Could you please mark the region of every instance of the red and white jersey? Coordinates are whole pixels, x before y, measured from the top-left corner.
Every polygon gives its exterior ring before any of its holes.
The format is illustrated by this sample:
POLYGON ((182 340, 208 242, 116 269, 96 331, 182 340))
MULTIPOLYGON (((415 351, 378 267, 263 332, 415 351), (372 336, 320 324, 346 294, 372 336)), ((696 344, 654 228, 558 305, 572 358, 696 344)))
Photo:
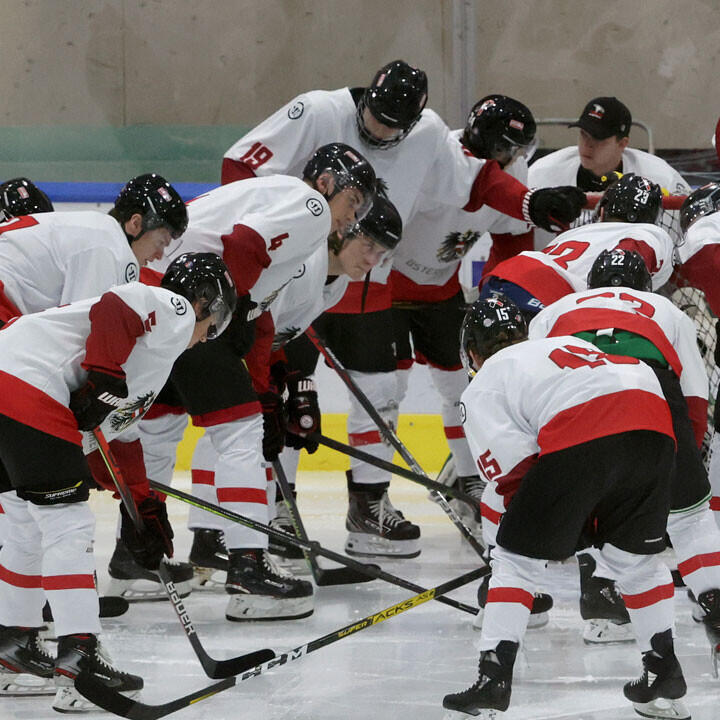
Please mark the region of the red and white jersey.
POLYGON ((617 329, 628 331, 647 338, 661 353, 680 380, 697 438, 702 441, 707 425, 707 412, 709 384, 704 362, 698 348, 696 330, 693 321, 666 298, 656 294, 629 289, 608 287, 592 289, 566 296, 542 310, 530 323, 529 339, 573 335, 582 331, 617 329))
POLYGON ((111 216, 93 211, 53 212, 19 217, 0 224, 0 320, 6 320, 18 314, 34 313, 56 306, 99 295, 111 287, 139 279, 139 265, 120 224, 111 216))
POLYGON ((552 244, 541 251, 527 251, 498 264, 490 274, 518 284, 547 305, 572 292, 577 292, 587 289, 587 276, 595 260, 602 251, 617 248, 636 251, 642 256, 652 277, 653 288, 657 289, 666 283, 672 272, 673 243, 667 232, 658 226, 644 223, 601 222, 572 229, 557 236, 552 244))
POLYGON ((0 413, 32 427, 76 444, 81 444, 81 434, 68 407, 71 392, 81 387, 86 381, 88 368, 125 378, 129 393, 127 399, 105 419, 101 428, 110 440, 141 418, 165 383, 176 359, 189 345, 195 325, 195 314, 190 304, 182 297, 165 289, 135 282, 116 287, 101 296, 17 318, 0 330, 0 413))
POLYGON ((349 276, 341 274, 328 283, 328 252, 326 248, 319 248, 308 260, 296 274, 288 285, 284 287, 271 309, 275 330, 273 349, 277 349, 305 331, 320 314, 337 303, 342 297, 350 280, 349 276))
MULTIPOLYGON (((501 234, 520 234, 529 231, 529 225, 525 222, 506 215, 487 205, 475 212, 467 212, 457 205, 438 202, 434 194, 428 195, 422 194, 418 196, 412 217, 403 229, 402 240, 395 250, 393 260, 393 299, 398 289, 400 299, 422 299, 405 297, 403 277, 413 284, 422 286, 429 297, 438 291, 434 289, 446 286, 456 275, 463 256, 463 249, 472 245, 486 232, 501 234)), ((505 168, 506 172, 525 184, 527 180, 528 168, 524 158, 520 158, 505 168)), ((455 130, 450 133, 450 142, 462 147, 460 140, 464 130, 455 130)))
POLYGON ((676 268, 677 272, 688 284, 703 291, 714 314, 720 317, 720 211, 697 219, 687 230, 684 240, 677 248, 678 257, 681 264, 676 268))
POLYGON ((231 273, 240 295, 248 291, 261 312, 267 310, 283 287, 289 282, 303 264, 318 248, 325 247, 331 227, 330 209, 324 197, 299 178, 282 175, 275 175, 270 177, 254 178, 221 186, 192 200, 188 205, 188 228, 171 254, 152 264, 152 268, 163 272, 176 257, 185 252, 213 252, 223 258, 231 273))
MULTIPOLYGON (((515 217, 522 218, 521 204, 527 189, 504 174, 496 163, 477 159, 464 153, 459 143, 450 141, 449 129, 434 111, 425 108, 419 121, 405 139, 393 147, 382 149, 369 146, 360 137, 357 126, 355 101, 349 87, 332 91, 316 90, 296 97, 244 136, 228 150, 223 161, 223 182, 259 175, 278 173, 301 176, 305 165, 317 148, 331 142, 342 142, 357 149, 372 165, 377 176, 387 182, 389 198, 406 224, 421 193, 441 204, 477 209, 486 203, 505 209, 515 217)), ((368 310, 390 306, 390 294, 386 285, 391 266, 377 266, 371 273, 371 290, 368 310)), ((360 297, 363 282, 350 283, 350 295, 360 297)), ((342 311, 353 312, 359 303, 349 299, 350 308, 342 311)))
POLYGON ((657 379, 651 368, 635 359, 603 354, 594 345, 577 338, 565 336, 523 342, 503 349, 486 360, 461 397, 465 435, 482 474, 488 480, 498 482, 498 493, 511 496, 526 472, 539 457, 606 436, 636 430, 656 431, 674 438, 670 412, 657 379))
MULTIPOLYGON (((683 195, 691 192, 691 188, 681 175, 662 158, 634 148, 626 148, 622 154, 622 172, 639 174, 666 189, 671 193, 683 195)), ((576 185, 580 161, 577 145, 563 148, 540 158, 531 165, 529 172, 529 187, 548 187, 562 185, 576 185)))

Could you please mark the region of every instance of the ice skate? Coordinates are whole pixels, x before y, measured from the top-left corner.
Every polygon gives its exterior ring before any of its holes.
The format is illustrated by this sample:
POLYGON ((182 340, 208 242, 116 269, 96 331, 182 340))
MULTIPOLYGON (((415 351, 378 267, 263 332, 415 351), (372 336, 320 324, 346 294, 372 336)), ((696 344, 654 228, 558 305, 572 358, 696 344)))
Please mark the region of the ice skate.
MULTIPOLYGON (((549 621, 549 611, 553 606, 553 600, 550 595, 543 593, 535 593, 533 597, 533 604, 527 627, 529 629, 536 629, 547 625, 549 621)), ((487 574, 482 580, 478 588, 478 601, 479 611, 473 620, 473 628, 481 631, 485 605, 486 605, 490 579, 491 575, 487 574)))
POLYGON ((599 644, 625 642, 631 642, 635 640, 628 613, 623 600, 616 588, 614 581, 607 578, 593 576, 596 566, 595 560, 589 553, 582 553, 577 556, 580 572, 580 611, 582 618, 586 621, 583 631, 583 639, 586 644, 599 644))
POLYGON ((442 705, 445 709, 475 716, 487 720, 498 718, 498 711, 505 712, 510 704, 513 666, 519 646, 516 642, 501 641, 495 650, 484 651, 480 653, 478 680, 469 688, 463 692, 445 695, 442 705))
POLYGON ((366 485, 362 490, 349 489, 349 507, 346 519, 346 527, 348 535, 344 549, 349 555, 367 557, 387 557, 410 558, 417 557, 421 551, 419 544, 420 530, 418 526, 405 519, 402 513, 391 505, 385 486, 366 485))
MULTIPOLYGON (((269 551, 274 557, 276 564, 280 567, 295 575, 309 575, 311 571, 304 557, 302 550, 298 547, 270 537, 269 542, 269 551)), ((280 530, 296 537, 296 535, 288 508, 284 501, 278 501, 275 506, 276 515, 269 523, 272 528, 280 530)), ((295 489, 292 497, 296 496, 295 489)))
POLYGON ((189 560, 192 565, 194 574, 192 582, 193 588, 220 592, 224 592, 228 565, 228 553, 225 545, 222 531, 213 529, 197 528, 193 530, 194 535, 193 542, 189 555, 189 560))
POLYGON ((642 661, 644 670, 641 677, 624 685, 624 696, 632 702, 636 712, 643 717, 660 719, 689 720, 690 716, 680 699, 686 694, 687 689, 680 665, 674 653, 672 631, 669 629, 661 633, 656 633, 651 639, 651 650, 643 653, 642 661))
POLYGON ((56 690, 53 677, 55 660, 47 651, 39 637, 37 628, 0 627, 0 696, 54 695, 56 690))
POLYGON ((712 589, 702 592, 698 597, 697 602, 704 614, 702 618, 711 648, 711 657, 713 677, 718 678, 719 674, 718 669, 718 663, 720 659, 720 590, 716 589, 712 589))
POLYGON ((311 583, 294 577, 277 566, 268 551, 263 549, 251 549, 249 550, 231 550, 229 558, 229 567, 225 589, 230 596, 226 610, 226 618, 231 621, 260 620, 279 620, 303 618, 313 614, 313 587, 311 583))
POLYGON ((70 713, 96 711, 98 708, 77 692, 74 686, 74 681, 79 672, 89 673, 109 688, 132 698, 138 695, 144 684, 141 677, 123 672, 114 667, 109 657, 98 641, 96 636, 91 634, 83 635, 78 634, 58 637, 58 656, 55 662, 54 678, 57 691, 52 707, 59 712, 70 713))

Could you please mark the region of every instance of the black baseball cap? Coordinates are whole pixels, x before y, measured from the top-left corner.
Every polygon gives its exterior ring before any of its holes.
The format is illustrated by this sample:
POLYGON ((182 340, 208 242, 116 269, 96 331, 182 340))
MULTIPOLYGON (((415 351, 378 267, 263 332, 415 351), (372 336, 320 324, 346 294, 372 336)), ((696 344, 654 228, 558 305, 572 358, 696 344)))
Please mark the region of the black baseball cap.
POLYGON ((614 136, 624 137, 629 135, 632 119, 629 109, 615 97, 597 97, 588 102, 581 114, 577 122, 571 124, 567 127, 579 127, 587 132, 598 141, 614 136))

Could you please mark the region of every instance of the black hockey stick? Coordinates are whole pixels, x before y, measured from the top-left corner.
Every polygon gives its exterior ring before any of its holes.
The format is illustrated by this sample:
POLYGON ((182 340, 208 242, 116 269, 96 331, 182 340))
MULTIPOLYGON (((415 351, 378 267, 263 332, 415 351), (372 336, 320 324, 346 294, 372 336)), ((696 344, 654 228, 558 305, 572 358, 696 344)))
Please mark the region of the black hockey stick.
MULTIPOLYGON (((424 588, 399 577, 386 572, 377 566, 362 563, 346 556, 325 548, 315 541, 300 539, 294 535, 269 526, 202 499, 190 494, 155 481, 151 481, 151 485, 155 490, 229 520, 263 533, 273 538, 298 547, 303 550, 329 559, 377 579, 417 592, 425 592, 424 588)), ((478 614, 478 609, 450 598, 438 597, 437 601, 474 615, 478 614)))
POLYGON ((474 505, 476 501, 470 495, 432 480, 427 477, 377 457, 346 444, 313 431, 307 436, 320 444, 344 454, 358 459, 382 469, 415 482, 433 491, 442 492, 452 497, 474 505))
POLYGON ((365 617, 341 628, 286 652, 276 654, 274 659, 261 663, 237 676, 232 677, 199 691, 160 705, 150 705, 129 698, 108 688, 95 678, 81 674, 76 681, 76 686, 83 696, 106 711, 133 720, 156 720, 207 698, 237 684, 298 659, 351 635, 383 622, 433 599, 439 600, 443 594, 465 585, 490 572, 488 565, 471 571, 461 576, 402 601, 383 610, 365 617))
MULTIPOLYGON (((363 583, 376 579, 366 572, 359 572, 354 568, 347 566, 336 568, 324 569, 320 567, 313 553, 303 549, 304 557, 310 568, 316 585, 325 586, 363 583)), ((305 541, 309 539, 300 515, 298 507, 293 497, 292 492, 280 460, 276 458, 273 462, 273 468, 294 528, 297 537, 305 541)), ((376 570, 382 570, 378 565, 372 565, 376 570)), ((366 568, 371 566, 366 564, 366 568)))
MULTIPOLYGON (((207 676, 214 679, 231 677, 248 668, 273 658, 275 653, 268 648, 225 660, 217 660, 208 655, 198 637, 191 619, 174 585, 168 568, 161 562, 157 571, 160 580, 188 639, 207 676)), ((138 530, 143 530, 143 521, 139 514, 131 493, 102 431, 98 428, 93 431, 100 453, 125 507, 138 530)))
MULTIPOLYGON (((420 466, 392 428, 385 421, 334 354, 311 325, 306 331, 307 336, 324 357, 328 365, 333 368, 346 386, 374 422, 385 440, 396 450, 411 469, 418 474, 430 479, 420 466)), ((483 557, 485 550, 483 546, 473 535, 471 531, 455 511, 449 504, 443 493, 436 490, 430 490, 431 498, 436 501, 464 537, 479 556, 483 557)))

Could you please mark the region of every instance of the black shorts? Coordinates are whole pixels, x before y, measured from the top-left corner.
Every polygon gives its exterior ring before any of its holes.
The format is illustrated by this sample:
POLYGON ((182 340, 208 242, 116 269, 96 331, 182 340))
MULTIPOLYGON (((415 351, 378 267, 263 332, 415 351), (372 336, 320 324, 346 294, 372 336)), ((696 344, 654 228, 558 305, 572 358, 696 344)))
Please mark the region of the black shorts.
POLYGON ((0 493, 15 490, 21 498, 39 504, 52 504, 84 501, 88 499, 90 488, 95 486, 90 470, 81 447, 72 443, 23 424, 0 414, 0 493))
POLYGON ((313 322, 313 326, 346 369, 362 372, 393 372, 397 366, 392 323, 392 310, 386 310, 357 314, 333 313, 325 313, 313 322))
POLYGON ((194 418, 230 408, 255 403, 257 399, 250 376, 242 356, 232 341, 221 336, 215 340, 198 344, 182 353, 176 361, 167 384, 158 397, 158 402, 182 407, 194 418))
POLYGON ((670 409, 677 443, 676 458, 671 481, 671 510, 677 511, 692 507, 707 499, 711 493, 710 484, 700 451, 697 446, 694 432, 688 411, 687 403, 681 388, 680 381, 672 370, 653 367, 670 409))
POLYGON ((441 302, 424 304, 420 303, 413 307, 394 306, 392 312, 397 357, 399 361, 413 359, 413 353, 421 361, 426 360, 432 365, 449 370, 461 369, 459 336, 465 314, 465 306, 463 294, 459 293, 453 297, 441 302))
POLYGON ((647 430, 639 430, 600 438, 542 456, 524 477, 500 522, 497 539, 499 545, 524 556, 550 560, 563 560, 584 547, 608 542, 625 551, 640 554, 656 554, 664 549, 667 518, 670 506, 670 476, 673 464, 674 444, 669 436, 647 430))

